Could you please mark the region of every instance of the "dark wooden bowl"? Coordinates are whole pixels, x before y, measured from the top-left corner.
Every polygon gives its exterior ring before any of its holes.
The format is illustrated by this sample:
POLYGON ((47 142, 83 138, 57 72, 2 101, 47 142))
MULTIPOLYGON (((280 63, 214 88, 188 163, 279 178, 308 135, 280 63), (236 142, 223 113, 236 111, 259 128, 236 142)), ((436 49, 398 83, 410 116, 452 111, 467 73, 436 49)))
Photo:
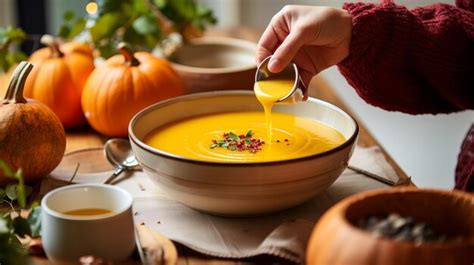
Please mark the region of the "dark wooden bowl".
POLYGON ((457 191, 447 191, 428 189, 404 188, 385 189, 358 194, 345 199, 334 206, 324 214, 315 227, 310 238, 307 250, 307 264, 450 264, 473 264, 474 260, 474 194, 457 191), (403 216, 413 216, 417 221, 425 222, 441 233, 450 236, 461 236, 462 240, 450 240, 440 243, 429 243, 417 244, 407 241, 398 241, 385 237, 376 237, 372 234, 357 227, 355 223, 362 218, 375 215, 385 215, 390 213, 397 213, 403 216))
POLYGON ((169 60, 176 71, 183 79, 185 83, 187 93, 194 93, 218 90, 253 89, 254 80, 256 69, 255 55, 256 51, 256 44, 252 42, 239 39, 215 37, 204 37, 202 38, 194 39, 189 43, 181 47, 169 56, 169 60))

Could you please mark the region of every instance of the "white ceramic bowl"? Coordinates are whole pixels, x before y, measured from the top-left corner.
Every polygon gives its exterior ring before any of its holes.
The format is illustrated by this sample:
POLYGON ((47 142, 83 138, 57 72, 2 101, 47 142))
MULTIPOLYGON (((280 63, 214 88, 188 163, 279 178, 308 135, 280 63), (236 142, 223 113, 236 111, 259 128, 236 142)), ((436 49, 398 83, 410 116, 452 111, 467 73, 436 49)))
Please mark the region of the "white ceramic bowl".
POLYGON ((217 37, 204 37, 191 40, 191 41, 178 49, 172 54, 168 58, 174 68, 184 81, 186 86, 186 93, 193 93, 217 90, 248 89, 253 89, 254 80, 256 68, 255 56, 256 50, 256 44, 252 42, 240 39, 217 37))
POLYGON ((133 150, 144 171, 172 198, 192 208, 219 215, 256 215, 288 208, 304 202, 331 185, 344 170, 352 153, 358 134, 358 126, 355 120, 342 110, 326 102, 311 98, 306 102, 290 105, 276 105, 274 111, 288 113, 320 121, 340 131, 347 140, 341 145, 326 152, 306 157, 282 161, 253 163, 229 163, 200 161, 181 157, 149 146, 142 141, 149 132, 159 126, 193 116, 226 111, 264 111, 252 92, 248 91, 216 91, 182 96, 158 103, 139 112, 131 121, 129 127, 129 135, 133 150))

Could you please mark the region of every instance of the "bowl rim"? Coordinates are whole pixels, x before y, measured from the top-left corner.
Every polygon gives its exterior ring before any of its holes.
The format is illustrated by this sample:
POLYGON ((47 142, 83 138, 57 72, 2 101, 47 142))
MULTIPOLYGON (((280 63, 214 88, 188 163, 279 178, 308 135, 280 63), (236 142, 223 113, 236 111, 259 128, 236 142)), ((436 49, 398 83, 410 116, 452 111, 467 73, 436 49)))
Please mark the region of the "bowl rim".
POLYGON ((208 161, 188 158, 164 151, 152 147, 146 144, 136 136, 133 130, 134 126, 141 117, 158 108, 173 104, 184 99, 187 100, 205 97, 213 97, 226 95, 245 96, 253 95, 253 91, 243 90, 227 90, 225 91, 214 91, 197 93, 180 96, 159 102, 149 106, 143 109, 133 116, 129 124, 128 130, 130 141, 149 153, 161 156, 178 161, 202 165, 223 166, 229 167, 230 166, 240 167, 249 166, 264 166, 281 164, 285 164, 291 162, 297 162, 310 160, 332 154, 354 144, 358 137, 359 133, 359 126, 356 120, 349 114, 338 107, 325 101, 309 97, 308 101, 319 103, 340 113, 348 117, 355 127, 354 131, 350 137, 342 144, 336 147, 323 152, 311 155, 284 160, 257 162, 240 162, 208 161))
POLYGON ((131 209, 134 201, 132 196, 129 192, 122 188, 117 186, 107 184, 93 183, 85 183, 81 184, 74 184, 66 186, 61 187, 50 191, 42 198, 40 206, 43 211, 49 215, 56 218, 64 220, 75 221, 94 221, 101 220, 110 219, 123 214, 127 212, 127 210, 131 209), (50 207, 48 203, 51 197, 57 196, 57 194, 70 190, 81 189, 85 188, 90 188, 98 190, 107 191, 111 191, 116 192, 121 194, 126 201, 123 206, 119 208, 119 210, 104 214, 96 215, 87 215, 83 216, 75 215, 69 215, 55 210, 50 207))
MULTIPOLYGON (((199 74, 221 74, 239 72, 254 70, 258 67, 255 61, 252 65, 237 66, 229 67, 214 68, 210 68, 190 66, 178 63, 171 60, 172 54, 168 57, 168 61, 176 70, 199 74)), ((219 44, 229 46, 244 48, 252 49, 256 52, 257 47, 257 43, 243 39, 224 37, 199 37, 201 38, 191 39, 190 44, 202 45, 209 44, 219 44)))

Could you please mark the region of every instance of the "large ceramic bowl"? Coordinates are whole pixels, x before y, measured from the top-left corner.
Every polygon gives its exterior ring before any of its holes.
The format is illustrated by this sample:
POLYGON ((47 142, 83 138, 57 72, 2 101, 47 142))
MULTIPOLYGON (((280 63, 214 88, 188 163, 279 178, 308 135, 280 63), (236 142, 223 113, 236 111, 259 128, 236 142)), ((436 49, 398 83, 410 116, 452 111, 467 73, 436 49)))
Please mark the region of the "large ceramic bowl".
POLYGON ((306 157, 276 162, 240 163, 207 162, 189 159, 148 146, 142 141, 148 133, 159 126, 193 116, 219 112, 238 111, 264 111, 252 92, 248 91, 216 91, 182 96, 155 104, 139 112, 131 121, 129 127, 129 134, 133 150, 144 171, 172 198, 190 207, 203 211, 221 215, 256 215, 288 208, 299 204, 311 198, 331 185, 344 170, 352 153, 358 134, 358 126, 354 119, 342 110, 326 102, 310 98, 308 101, 296 104, 275 106, 274 111, 288 113, 320 121, 340 131, 347 139, 342 145, 325 152, 306 157))
POLYGON ((191 40, 190 42, 179 48, 172 54, 168 58, 173 67, 185 82, 187 93, 193 93, 227 89, 225 90, 240 89, 252 89, 253 86, 256 68, 255 56, 256 50, 256 44, 245 40, 231 38, 213 37, 204 37, 191 40))

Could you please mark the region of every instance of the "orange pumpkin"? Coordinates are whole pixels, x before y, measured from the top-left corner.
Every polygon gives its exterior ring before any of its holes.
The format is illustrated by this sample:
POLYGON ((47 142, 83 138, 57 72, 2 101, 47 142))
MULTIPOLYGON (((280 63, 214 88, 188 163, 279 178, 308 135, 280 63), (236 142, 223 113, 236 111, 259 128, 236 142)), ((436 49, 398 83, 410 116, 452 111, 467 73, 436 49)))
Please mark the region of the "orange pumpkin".
POLYGON ((182 81, 167 61, 157 58, 151 54, 146 52, 139 52, 133 53, 127 48, 125 44, 120 43, 119 48, 121 55, 116 55, 110 58, 95 69, 88 79, 85 85, 82 97, 82 107, 89 124, 96 130, 105 135, 119 137, 127 136, 128 124, 132 117, 140 110, 147 106, 162 100, 183 94, 184 90, 184 86, 182 81))
POLYGON ((41 49, 32 54, 29 60, 35 67, 29 77, 25 87, 25 96, 36 99, 44 103, 54 111, 66 128, 70 128, 84 124, 85 120, 81 107, 81 97, 83 87, 89 75, 94 70, 94 59, 92 54, 92 50, 87 44, 73 43, 68 43, 60 46, 51 36, 44 35, 41 41, 49 46, 41 49))
MULTIPOLYGON (((25 82, 30 71, 33 66, 30 63, 22 62, 16 68, 9 86, 4 100, 0 102, 0 159, 4 161, 16 171, 18 168, 22 168, 23 177, 26 182, 33 182, 47 176, 60 162, 65 151, 66 139, 65 133, 60 121, 56 115, 45 105, 35 100, 30 99, 26 100, 23 96, 23 91, 25 82)), ((0 170, 0 184, 11 181, 12 180, 5 177, 3 171, 0 170)))

